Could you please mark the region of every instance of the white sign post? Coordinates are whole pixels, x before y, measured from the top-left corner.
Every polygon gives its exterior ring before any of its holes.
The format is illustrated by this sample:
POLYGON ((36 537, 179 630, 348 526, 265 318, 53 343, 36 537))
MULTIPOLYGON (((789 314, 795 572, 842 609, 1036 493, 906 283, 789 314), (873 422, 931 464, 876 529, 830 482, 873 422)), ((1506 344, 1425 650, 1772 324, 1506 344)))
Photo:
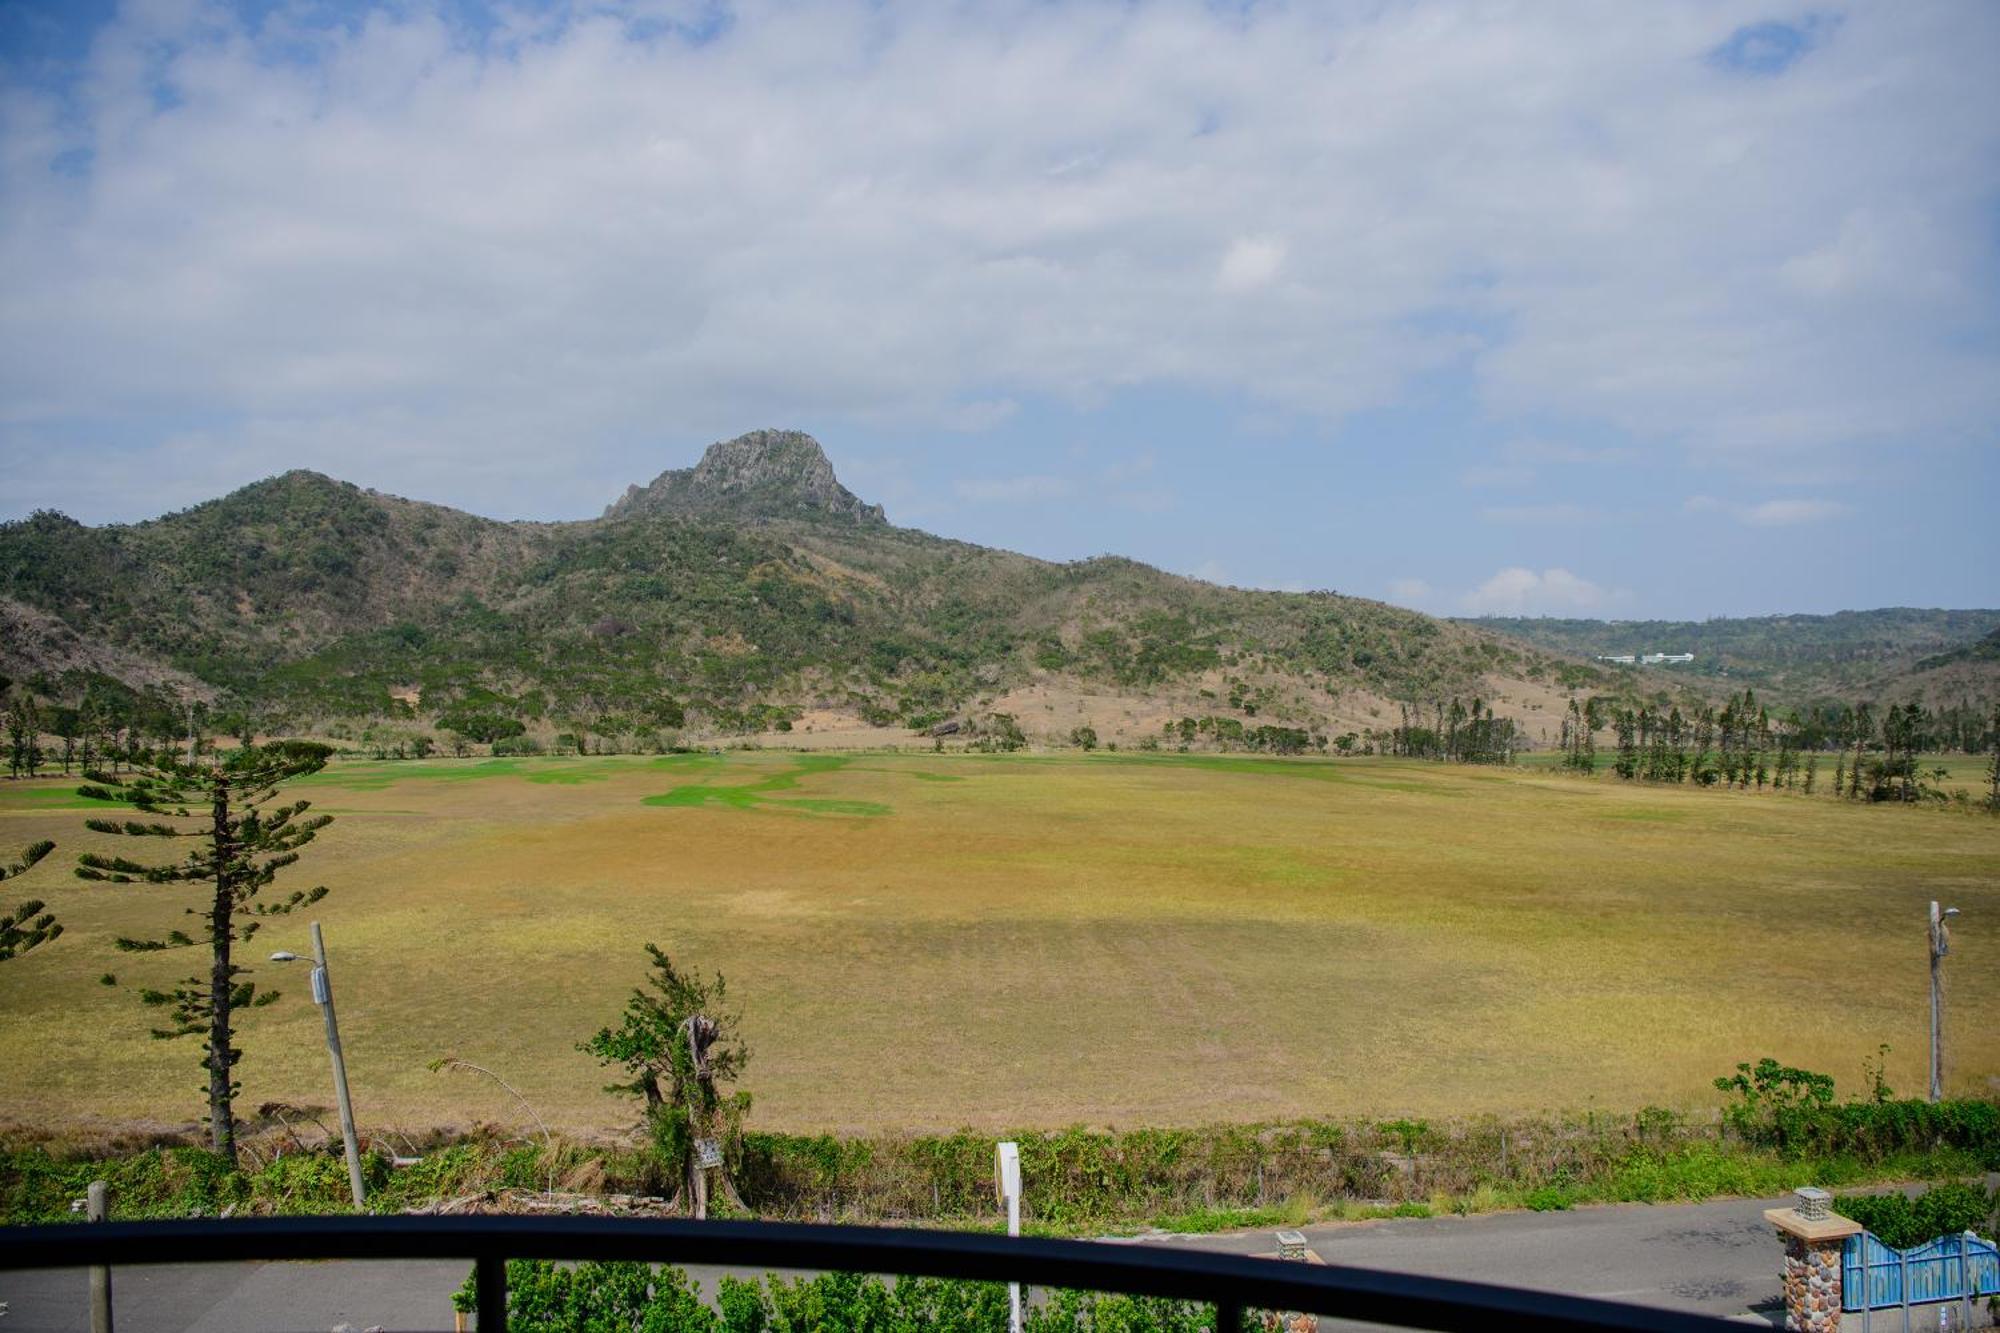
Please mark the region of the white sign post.
MULTIPOLYGON (((995 1183, 998 1200, 1006 1207, 1008 1235, 1017 1238, 1020 1233, 1021 1174, 1018 1145, 1010 1140, 997 1143, 995 1183)), ((1010 1333, 1022 1333, 1022 1312, 1019 1282, 1009 1282, 1010 1333)))

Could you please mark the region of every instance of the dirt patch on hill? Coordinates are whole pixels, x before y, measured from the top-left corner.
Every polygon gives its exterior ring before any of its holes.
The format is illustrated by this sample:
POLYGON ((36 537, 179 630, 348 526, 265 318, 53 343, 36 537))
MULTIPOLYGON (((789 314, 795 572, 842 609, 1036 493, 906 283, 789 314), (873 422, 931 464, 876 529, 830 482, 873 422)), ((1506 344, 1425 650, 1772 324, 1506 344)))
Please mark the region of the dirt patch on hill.
POLYGON ((119 680, 135 689, 146 690, 164 687, 198 700, 213 700, 216 691, 211 686, 158 660, 83 636, 56 617, 16 601, 0 598, 0 673, 19 680, 45 673, 54 676, 73 670, 99 673, 119 680))

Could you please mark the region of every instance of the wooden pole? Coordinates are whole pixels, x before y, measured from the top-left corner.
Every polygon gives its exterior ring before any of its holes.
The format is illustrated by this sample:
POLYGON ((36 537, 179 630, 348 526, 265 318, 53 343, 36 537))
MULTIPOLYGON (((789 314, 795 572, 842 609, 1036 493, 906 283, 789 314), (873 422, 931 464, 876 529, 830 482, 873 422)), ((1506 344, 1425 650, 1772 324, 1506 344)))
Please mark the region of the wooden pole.
MULTIPOLYGON (((89 1269, 92 1333, 113 1333, 112 1296, 112 1281, 109 1266, 97 1265, 89 1269)), ((87 1194, 87 1217, 90 1222, 108 1221, 108 1187, 105 1181, 90 1181, 87 1194)))
POLYGON ((365 1207, 365 1189, 358 1147, 358 1141, 327 968, 327 957, 320 925, 315 921, 310 926, 315 954, 316 967, 314 995, 323 1012, 327 1044, 334 1077, 353 1204, 358 1211, 365 1207))

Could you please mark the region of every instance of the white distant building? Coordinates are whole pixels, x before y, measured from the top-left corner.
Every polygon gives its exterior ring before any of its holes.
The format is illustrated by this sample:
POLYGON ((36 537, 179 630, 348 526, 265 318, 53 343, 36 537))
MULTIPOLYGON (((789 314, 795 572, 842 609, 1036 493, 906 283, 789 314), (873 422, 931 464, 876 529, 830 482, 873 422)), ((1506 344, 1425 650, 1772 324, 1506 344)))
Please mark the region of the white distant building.
POLYGON ((1615 655, 1598 655, 1595 660, 1624 665, 1662 665, 1691 663, 1694 659, 1694 653, 1647 653, 1640 655, 1631 654, 1615 655))

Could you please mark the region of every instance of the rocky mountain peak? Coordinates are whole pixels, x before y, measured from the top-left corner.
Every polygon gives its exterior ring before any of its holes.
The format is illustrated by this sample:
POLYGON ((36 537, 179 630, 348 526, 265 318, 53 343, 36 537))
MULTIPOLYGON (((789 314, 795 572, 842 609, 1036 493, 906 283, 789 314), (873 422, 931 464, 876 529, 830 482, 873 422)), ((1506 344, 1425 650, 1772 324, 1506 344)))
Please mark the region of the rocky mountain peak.
POLYGON ((840 484, 822 447, 812 436, 799 431, 759 430, 710 445, 695 467, 664 471, 645 487, 633 486, 604 512, 607 519, 659 513, 776 518, 835 518, 860 524, 887 525, 882 507, 864 502, 840 484))

